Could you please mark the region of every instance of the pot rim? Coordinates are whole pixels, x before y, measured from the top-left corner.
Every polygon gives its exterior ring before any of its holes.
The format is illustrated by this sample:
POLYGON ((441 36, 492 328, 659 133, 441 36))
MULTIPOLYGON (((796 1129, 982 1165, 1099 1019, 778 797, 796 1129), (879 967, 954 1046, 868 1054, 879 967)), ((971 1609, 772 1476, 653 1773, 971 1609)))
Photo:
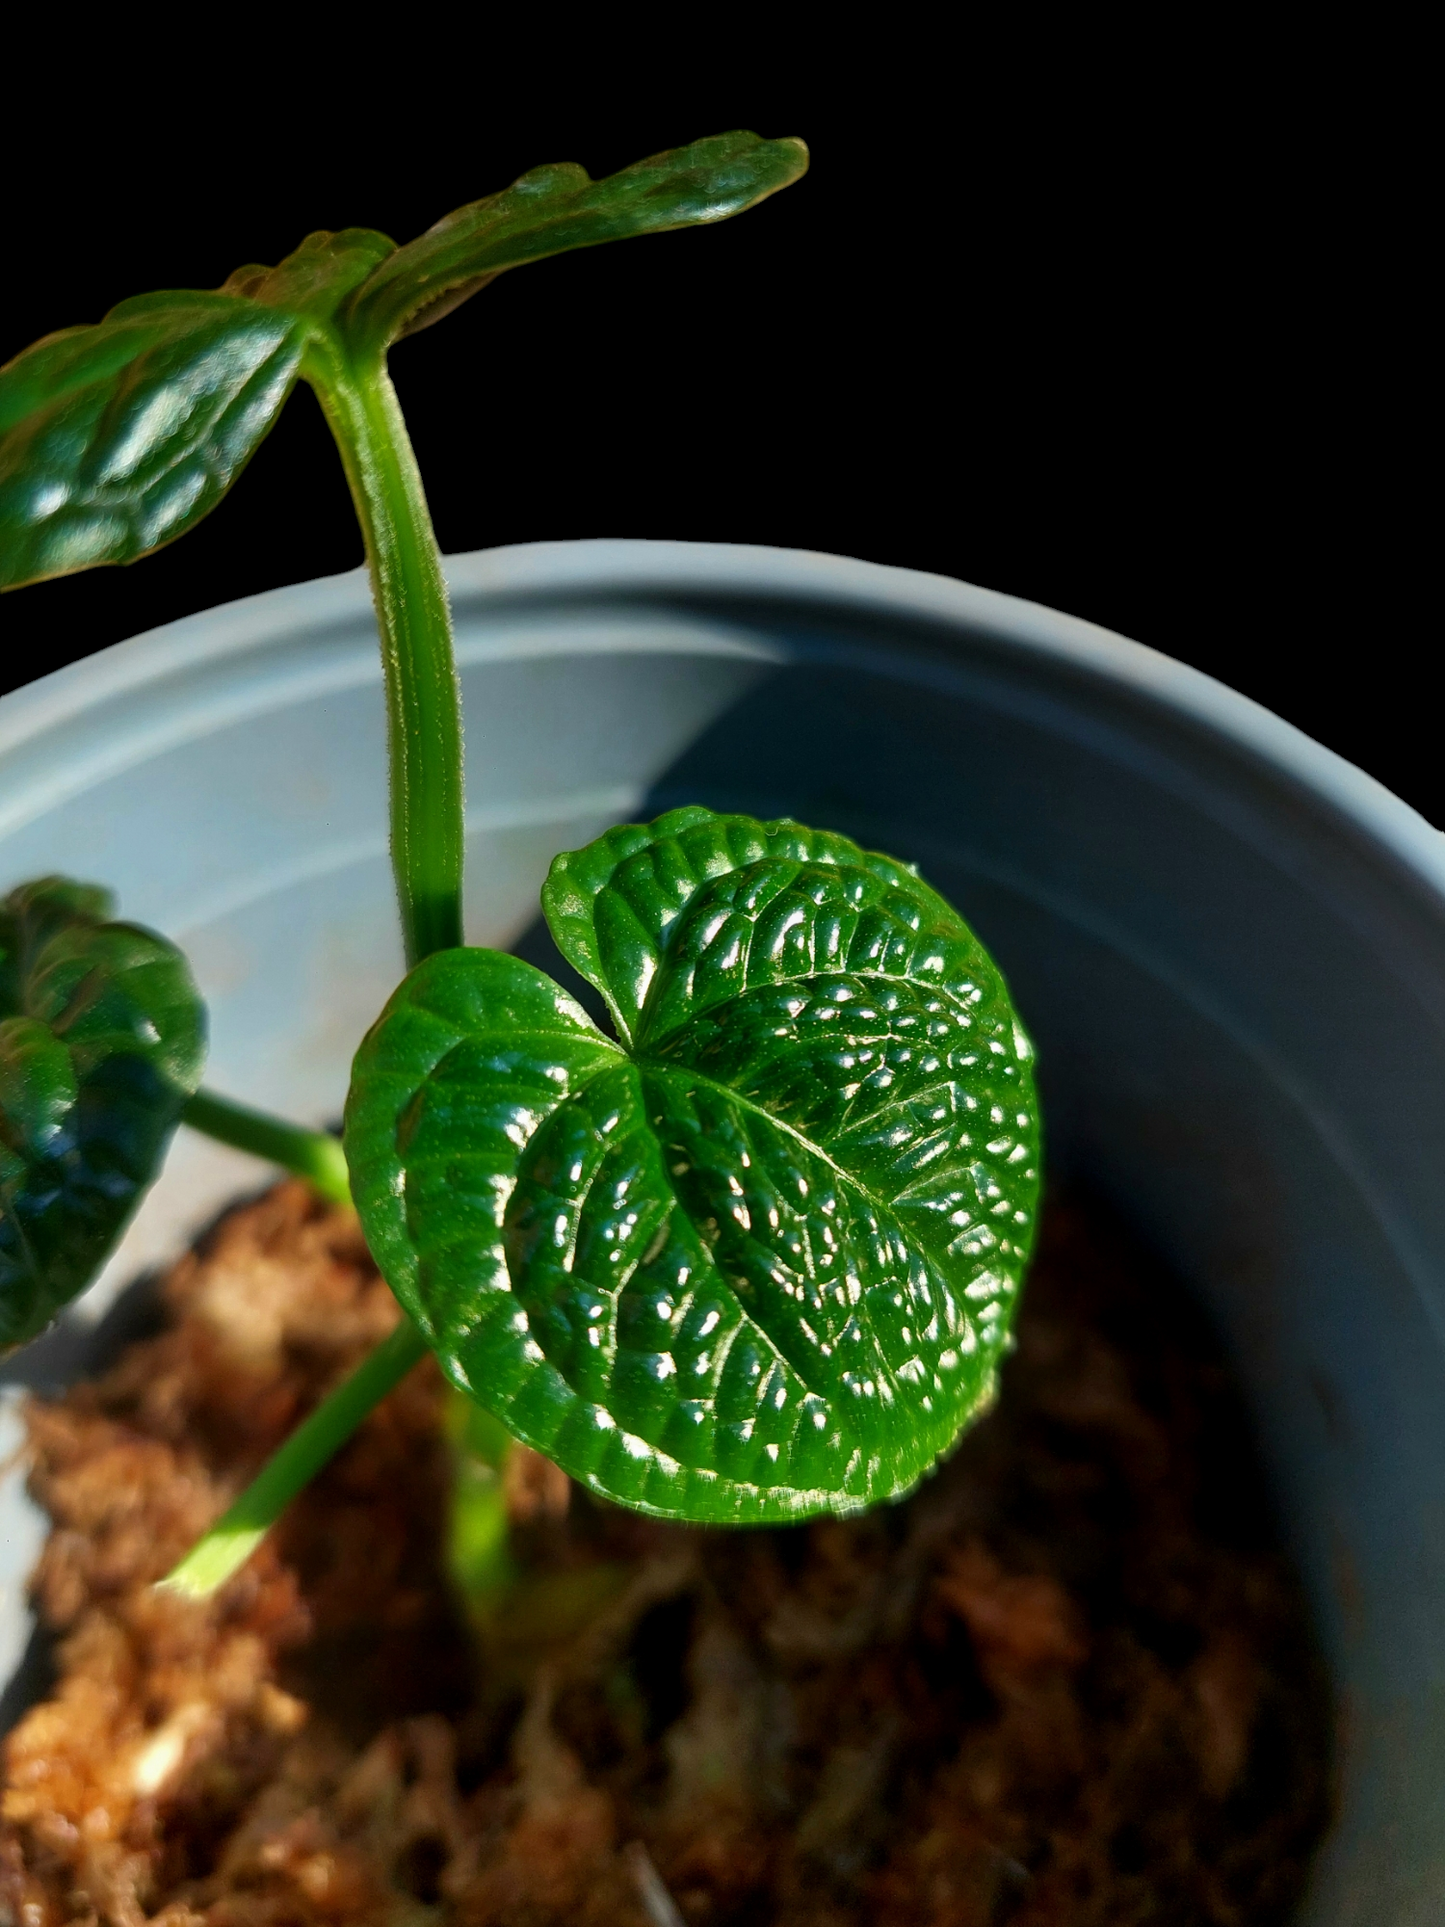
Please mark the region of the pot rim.
MULTIPOLYGON (((751 545, 634 538, 595 538, 511 545, 448 556, 443 564, 453 602, 475 598, 494 604, 545 596, 572 601, 600 594, 612 599, 664 591, 811 609, 829 605, 857 616, 909 618, 911 626, 943 633, 965 629, 1128 692, 1152 709, 1165 711, 1302 790, 1388 859, 1438 909, 1445 909, 1445 835, 1380 782, 1249 697, 1154 648, 1046 606, 944 576, 820 552, 751 545)), ((215 606, 98 651, 0 698, 0 771, 19 753, 32 773, 43 738, 97 707, 273 645, 279 630, 351 627, 371 611, 367 570, 358 568, 215 606)))

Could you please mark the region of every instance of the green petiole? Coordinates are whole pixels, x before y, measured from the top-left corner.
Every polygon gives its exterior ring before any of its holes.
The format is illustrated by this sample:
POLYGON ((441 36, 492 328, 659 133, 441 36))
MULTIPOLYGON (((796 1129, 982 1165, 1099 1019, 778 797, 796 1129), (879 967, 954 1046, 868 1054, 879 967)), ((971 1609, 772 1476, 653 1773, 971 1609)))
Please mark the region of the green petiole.
MULTIPOLYGON (((388 719, 392 858, 408 966, 462 943, 463 775, 460 696, 439 553, 417 465, 389 376, 380 357, 360 371, 335 356, 315 356, 308 371, 335 436, 365 541, 381 640, 388 719)), ((282 1446, 249 1488, 162 1583, 192 1598, 207 1597, 242 1565, 299 1490, 314 1476, 427 1349, 414 1324, 408 1318, 282 1446)), ((183 1107, 183 1121, 223 1142, 265 1158, 309 1180, 321 1194, 339 1203, 351 1202, 346 1157, 340 1142, 200 1091, 183 1107)))
POLYGON ((251 1484, 198 1543, 160 1583, 163 1588, 193 1599, 203 1599, 214 1592, 244 1564, 293 1498, 324 1467, 372 1410, 426 1354, 427 1343, 410 1319, 405 1316, 392 1334, 294 1431, 251 1484))
MULTIPOLYGON (((440 557, 414 453, 382 358, 359 370, 336 357, 315 355, 308 371, 335 436, 365 541, 381 641, 388 721, 392 858, 408 966, 462 943, 463 773, 460 695, 440 557)), ((246 1560, 295 1496, 428 1349, 415 1325, 407 1318, 279 1449, 256 1479, 163 1582, 165 1588, 199 1600, 215 1592, 246 1560)), ((309 1180, 321 1194, 341 1204, 351 1202, 346 1156, 339 1139, 295 1126, 202 1091, 183 1107, 183 1121, 223 1142, 265 1158, 309 1180)))
MULTIPOLYGON (((462 943, 463 775, 460 697, 440 556, 411 444, 382 359, 360 371, 329 355, 308 370, 336 439, 365 541, 381 640, 388 719, 392 858, 408 966, 462 943)), ((208 1597, 244 1563, 297 1492, 314 1476, 427 1349, 415 1325, 408 1318, 282 1446, 253 1483, 162 1584, 191 1598, 208 1597)), ((351 1202, 347 1166, 342 1143, 203 1092, 190 1099, 181 1114, 194 1128, 301 1175, 334 1202, 351 1202)))
POLYGON ((347 1162, 340 1139, 330 1133, 308 1130, 201 1089, 186 1101, 181 1112, 182 1121, 213 1139, 269 1161, 308 1181, 321 1195, 338 1204, 351 1203, 347 1162))
POLYGON ((359 363, 317 346, 305 365, 337 442, 364 540, 380 634, 388 719, 391 848, 408 968, 434 952, 462 944, 461 894, 464 856, 462 722, 448 605, 437 544, 418 467, 384 359, 380 354, 359 363))

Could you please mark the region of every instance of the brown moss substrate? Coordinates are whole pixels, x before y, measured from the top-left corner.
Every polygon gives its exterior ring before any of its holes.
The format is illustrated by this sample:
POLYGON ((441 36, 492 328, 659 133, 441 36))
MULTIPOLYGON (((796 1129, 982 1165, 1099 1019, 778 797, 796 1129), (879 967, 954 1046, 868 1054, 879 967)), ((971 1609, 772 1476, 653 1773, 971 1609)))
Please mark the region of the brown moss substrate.
POLYGON ((192 1606, 150 1588, 311 1403, 394 1323, 353 1221, 289 1183, 232 1215, 167 1281, 168 1328, 130 1349, 105 1379, 31 1408, 32 1486, 56 1522, 34 1582, 41 1614, 58 1637, 58 1684, 9 1737, 0 1843, 0 1922, 229 1927, 458 1923, 460 1927, 765 1927, 1118 1927, 1286 1921, 1327 1814, 1328 1711, 1302 1604, 1274 1543, 1236 1401, 1205 1337, 1150 1267, 1077 1208, 1052 1211, 998 1408, 910 1502, 859 1520, 733 1534, 664 1527, 591 1502, 530 1453, 509 1471, 515 1540, 530 1573, 518 1607, 477 1646, 462 1628, 439 1566, 449 1462, 437 1425, 444 1394, 429 1364, 392 1396, 216 1603, 192 1606))

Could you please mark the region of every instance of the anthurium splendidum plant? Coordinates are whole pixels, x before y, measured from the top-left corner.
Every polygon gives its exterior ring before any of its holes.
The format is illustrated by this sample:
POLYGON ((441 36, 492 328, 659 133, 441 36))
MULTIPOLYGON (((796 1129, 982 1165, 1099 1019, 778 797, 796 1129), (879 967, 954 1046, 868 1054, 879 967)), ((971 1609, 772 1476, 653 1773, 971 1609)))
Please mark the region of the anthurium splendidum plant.
POLYGON ((373 1256, 404 1310, 395 1332, 315 1411, 166 1583, 200 1596, 221 1583, 377 1401, 430 1349, 461 1393, 600 1496, 665 1517, 712 1523, 789 1522, 906 1493, 989 1400, 1033 1236, 1039 1188, 1039 1124, 1029 1046, 998 970, 957 912, 909 866, 830 831, 689 807, 616 829, 552 862, 541 903, 559 952, 603 997, 610 1035, 547 975, 515 957, 462 942, 463 768, 459 693, 442 568, 417 468, 387 369, 387 352, 511 267, 573 248, 727 218, 797 180, 808 163, 802 143, 732 133, 654 157, 597 183, 575 166, 541 167, 400 247, 370 229, 312 234, 279 267, 243 266, 218 291, 155 292, 38 342, 0 370, 0 581, 5 588, 146 554, 185 532, 229 490, 299 379, 311 383, 334 433, 366 543, 382 651, 389 730, 391 848, 409 972, 356 1051, 341 1143, 202 1089, 206 1014, 184 958, 165 938, 121 921, 103 888, 52 877, 21 885, 0 905, 0 1341, 16 1345, 41 1332, 105 1262, 180 1122, 280 1163, 356 1209, 373 1256))

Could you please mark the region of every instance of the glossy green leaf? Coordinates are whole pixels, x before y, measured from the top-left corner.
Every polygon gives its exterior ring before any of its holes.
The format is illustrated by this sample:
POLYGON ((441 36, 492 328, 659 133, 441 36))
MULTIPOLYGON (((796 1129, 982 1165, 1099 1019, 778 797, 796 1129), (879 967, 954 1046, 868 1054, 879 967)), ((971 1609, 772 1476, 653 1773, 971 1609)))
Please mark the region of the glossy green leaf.
POLYGON ((382 345, 437 320, 505 269, 573 249, 730 218, 800 178, 809 163, 805 145, 796 139, 765 140, 745 131, 705 139, 651 157, 596 182, 579 165, 561 164, 534 168, 505 190, 456 210, 384 262, 351 300, 345 325, 350 339, 382 345))
MULTIPOLYGON (((375 230, 317 231, 275 268, 252 263, 235 271, 219 291, 165 291, 124 300, 99 323, 47 336, 0 369, 0 590, 106 563, 128 563, 176 539, 217 505, 269 431, 298 376, 313 382, 327 402, 341 391, 358 397, 396 336, 434 322, 506 268, 570 249, 729 217, 797 179, 808 163, 802 143, 734 132, 659 155, 597 183, 572 164, 535 169, 505 190, 456 211, 403 249, 375 230)), ((348 411, 327 407, 338 433, 348 411)))
POLYGON ((217 505, 268 431, 295 381, 306 342, 306 325, 293 317, 217 294, 179 293, 127 303, 94 327, 73 329, 38 343, 0 371, 0 588, 100 565, 131 561, 175 539, 217 505))
POLYGON ((100 324, 63 331, 38 342, 0 370, 0 589, 108 563, 130 562, 179 537, 218 504, 269 431, 299 374, 309 347, 331 368, 338 358, 331 322, 343 300, 396 248, 393 242, 368 229, 313 233, 277 268, 239 268, 219 291, 163 291, 122 301, 100 324))
POLYGON ((377 1262, 455 1380, 520 1436, 602 1494, 663 1515, 741 1523, 854 1507, 907 1491, 989 1399, 1033 1234, 1039 1184, 1038 1118, 1029 1049, 997 970, 957 914, 907 867, 825 832, 690 809, 615 831, 554 863, 542 901, 560 950, 608 999, 622 1043, 612 1043, 539 971, 493 952, 454 949, 427 960, 399 989, 356 1058, 345 1136, 355 1198, 377 1262))
POLYGON ((0 1345, 14 1344, 37 1334, 95 1276, 157 1170, 182 1105, 199 1084, 205 1049, 205 1011, 182 955, 164 939, 138 926, 112 921, 109 893, 55 877, 16 888, 0 905, 0 1345))

